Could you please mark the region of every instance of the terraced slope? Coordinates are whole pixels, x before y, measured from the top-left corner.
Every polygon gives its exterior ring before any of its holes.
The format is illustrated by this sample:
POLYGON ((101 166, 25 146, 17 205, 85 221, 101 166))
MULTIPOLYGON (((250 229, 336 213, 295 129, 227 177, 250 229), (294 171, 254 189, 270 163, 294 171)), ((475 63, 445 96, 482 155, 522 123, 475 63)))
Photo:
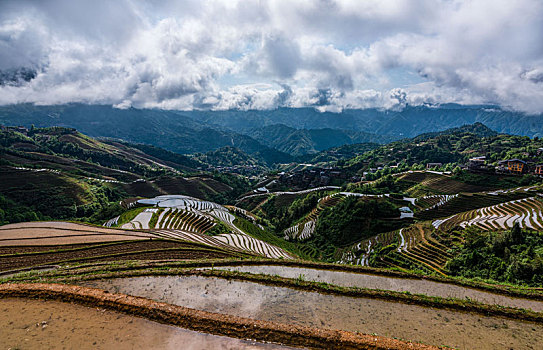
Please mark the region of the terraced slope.
MULTIPOLYGON (((165 238, 199 243, 218 248, 233 251, 237 253, 243 253, 272 258, 293 258, 293 256, 284 250, 271 244, 255 238, 245 233, 234 224, 235 216, 225 207, 215 203, 181 195, 170 195, 138 200, 139 205, 155 205, 157 208, 147 209, 137 215, 130 223, 122 226, 128 229, 150 229, 149 233, 165 238), (210 229, 219 222, 223 222, 233 233, 223 233, 212 237, 204 234, 210 229), (153 227, 149 227, 150 221, 157 222, 153 227)), ((243 209, 233 207, 233 213, 243 209)))
POLYGON ((444 231, 449 231, 456 226, 464 228, 471 226, 475 226, 484 230, 504 230, 511 229, 516 222, 523 228, 535 230, 543 230, 543 203, 539 196, 515 200, 459 214, 453 216, 442 220, 435 220, 432 224, 435 228, 444 231))
MULTIPOLYGON (((145 210, 137 215, 133 220, 128 223, 121 226, 121 228, 126 229, 149 229, 149 223, 154 214, 159 210, 157 209, 145 209, 145 210)), ((106 226, 111 220, 110 221, 104 225, 106 226)), ((112 223, 115 222, 117 221, 113 221, 112 223)), ((111 227, 111 223, 110 225, 109 227, 111 227)))
POLYGON ((291 259, 294 257, 282 249, 261 240, 256 239, 246 234, 222 234, 214 236, 208 236, 203 234, 186 232, 178 230, 151 230, 152 233, 164 238, 183 240, 181 241, 195 242, 226 250, 230 250, 239 253, 258 255, 263 257, 274 258, 282 258, 291 259))
MULTIPOLYGON (((361 197, 378 198, 389 197, 389 194, 381 194, 377 195, 371 194, 366 194, 350 192, 338 192, 324 197, 320 199, 317 205, 308 215, 304 217, 296 224, 284 230, 283 235, 285 240, 289 240, 296 241, 294 240, 302 241, 311 238, 314 232, 319 215, 324 209, 332 207, 338 204, 343 199, 347 197, 361 197)), ((410 201, 410 198, 405 198, 406 201, 410 201)))
POLYGON ((305 217, 301 221, 295 225, 288 228, 283 231, 285 241, 286 240, 297 240, 301 241, 309 238, 313 235, 316 225, 317 220, 320 213, 326 208, 334 206, 346 196, 346 194, 338 193, 334 193, 336 194, 329 195, 320 199, 316 207, 305 217))
POLYGON ((0 226, 0 246, 41 245, 66 244, 74 244, 94 242, 107 242, 133 240, 148 239, 154 237, 148 233, 105 228, 82 224, 63 222, 27 222, 0 226))
POLYGON ((426 196, 419 198, 415 201, 415 204, 422 207, 425 210, 430 210, 441 207, 447 203, 454 198, 458 197, 459 194, 456 194, 452 195, 434 195, 426 196))
POLYGON ((372 252, 374 252, 375 246, 379 244, 383 246, 387 246, 394 243, 398 239, 397 235, 399 231, 393 231, 380 234, 364 240, 345 250, 341 258, 338 262, 341 263, 349 263, 364 266, 369 266, 369 257, 372 252))
POLYGON ((161 237, 148 231, 134 231, 104 228, 81 224, 62 222, 31 222, 0 226, 0 271, 59 264, 104 261, 182 259, 217 258, 236 257, 241 256, 240 251, 226 245, 223 247, 198 244, 173 240, 157 239, 161 237))
POLYGON ((266 196, 273 195, 300 195, 307 194, 312 192, 321 191, 329 191, 336 190, 340 189, 340 187, 334 186, 324 186, 320 187, 312 188, 308 189, 299 191, 286 191, 270 192, 253 194, 244 196, 237 200, 238 203, 248 199, 251 198, 266 196))
POLYGON ((437 273, 441 275, 445 274, 443 269, 447 261, 452 257, 448 251, 450 247, 442 243, 433 236, 433 230, 428 229, 427 225, 419 224, 415 224, 399 230, 378 235, 355 245, 343 253, 342 262, 352 263, 365 266, 369 266, 369 258, 378 244, 382 247, 393 244, 395 247, 393 253, 387 255, 386 259, 382 258, 376 265, 399 268, 411 268, 415 266, 419 269, 431 273, 437 273))
MULTIPOLYGON (((447 200, 443 201, 440 205, 417 211, 416 215, 416 219, 429 220, 451 216, 455 214, 498 204, 510 201, 534 196, 540 191, 539 187, 530 186, 528 187, 522 187, 506 190, 491 191, 476 193, 461 193, 455 196, 449 196, 447 200)), ((422 206, 427 202, 423 197, 415 203, 422 206)), ((430 200, 438 197, 430 196, 430 200)))
POLYGON ((48 265, 55 265, 111 261, 138 260, 192 259, 240 257, 240 254, 228 248, 223 249, 174 240, 154 239, 147 240, 112 242, 94 242, 74 244, 54 245, 10 246, 0 246, 0 271, 6 271, 48 265))
POLYGON ((408 191, 415 195, 422 190, 428 191, 437 194, 456 194, 462 192, 479 192, 491 189, 493 188, 467 184, 453 179, 448 175, 427 171, 417 171, 413 172, 409 172, 398 177, 399 180, 405 183, 412 186, 408 191))
POLYGON ((176 208, 167 208, 159 214, 154 214, 159 216, 155 228, 166 229, 173 229, 191 232, 204 233, 215 225, 215 222, 209 217, 200 212, 176 208))
POLYGON ((543 231, 543 202, 540 196, 535 196, 505 202, 482 208, 464 212, 429 222, 415 224, 397 231, 385 233, 371 238, 352 246, 344 252, 340 261, 362 265, 368 265, 370 256, 376 246, 385 247, 391 245, 395 245, 395 251, 380 260, 377 265, 396 267, 417 268, 432 273, 444 274, 444 267, 447 261, 452 258, 450 250, 456 243, 463 241, 463 237, 458 231, 472 226, 487 231, 499 231, 510 230, 517 222, 522 228, 543 231))

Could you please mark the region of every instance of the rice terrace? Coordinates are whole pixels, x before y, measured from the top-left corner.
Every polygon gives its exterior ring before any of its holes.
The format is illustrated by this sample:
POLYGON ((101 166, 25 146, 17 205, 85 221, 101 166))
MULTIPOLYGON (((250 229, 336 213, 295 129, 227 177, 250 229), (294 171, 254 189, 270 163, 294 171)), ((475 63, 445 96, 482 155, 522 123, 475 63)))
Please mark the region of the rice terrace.
POLYGON ((543 344, 543 46, 542 34, 543 4, 540 0, 388 0, 287 0, 169 0, 157 1, 57 0, 53 1, 1 0, 0 5, 0 350, 31 349, 243 349, 542 350, 543 344))

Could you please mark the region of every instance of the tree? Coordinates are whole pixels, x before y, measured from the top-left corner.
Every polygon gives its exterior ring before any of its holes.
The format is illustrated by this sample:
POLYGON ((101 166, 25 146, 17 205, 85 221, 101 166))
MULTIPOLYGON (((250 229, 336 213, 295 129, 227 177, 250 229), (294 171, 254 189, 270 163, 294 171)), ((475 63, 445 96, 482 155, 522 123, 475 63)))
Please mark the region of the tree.
POLYGON ((516 245, 516 244, 520 244, 524 242, 524 237, 522 231, 518 222, 515 222, 515 223, 510 232, 511 238, 512 243, 516 245))

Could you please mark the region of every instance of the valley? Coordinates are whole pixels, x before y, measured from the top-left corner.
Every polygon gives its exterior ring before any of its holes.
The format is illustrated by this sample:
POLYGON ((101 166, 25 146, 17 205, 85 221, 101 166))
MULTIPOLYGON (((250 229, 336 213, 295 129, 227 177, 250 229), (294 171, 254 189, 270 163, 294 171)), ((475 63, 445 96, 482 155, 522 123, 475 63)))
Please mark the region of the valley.
POLYGON ((313 350, 542 350, 543 344, 543 0, 393 0, 159 0, 0 0, 0 350, 54 349, 313 350))
MULTIPOLYGON (((25 311, 18 322, 36 321, 45 331, 64 332, 65 323, 58 318, 73 320, 75 328, 86 327, 108 345, 110 337, 152 331, 172 341, 157 341, 163 349, 180 340, 233 348, 335 348, 340 349, 537 348, 543 325, 543 187, 537 165, 543 162, 541 140, 497 133, 478 123, 384 144, 343 145, 270 163, 233 146, 202 153, 180 154, 153 146, 87 136, 74 129, 62 127, 3 128, 0 135, 0 308, 46 309, 52 316, 44 317, 25 311), (140 317, 128 327, 105 333, 95 327, 94 306, 116 319, 140 317), (60 306, 68 302, 74 310, 60 306), (84 321, 77 314, 90 315, 84 321)), ((14 334, 2 340, 5 346, 23 346, 14 334)), ((148 344, 132 338, 119 348, 148 344)), ((52 332, 47 344, 60 346, 52 332)))

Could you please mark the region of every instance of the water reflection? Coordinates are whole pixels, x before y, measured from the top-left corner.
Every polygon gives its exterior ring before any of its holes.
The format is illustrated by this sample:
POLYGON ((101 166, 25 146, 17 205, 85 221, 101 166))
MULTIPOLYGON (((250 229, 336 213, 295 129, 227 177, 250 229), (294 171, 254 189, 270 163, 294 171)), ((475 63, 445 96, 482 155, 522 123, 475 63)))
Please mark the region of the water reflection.
POLYGON ((321 294, 313 292, 303 292, 287 288, 267 286, 254 283, 196 276, 182 276, 154 277, 151 276, 82 282, 82 285, 144 297, 201 310, 257 319, 297 325, 371 333, 432 344, 463 348, 490 349, 507 347, 517 349, 534 349, 543 343, 543 325, 445 310, 427 308, 366 298, 356 298, 321 294))
POLYGON ((307 280, 311 281, 324 282, 340 286, 388 290, 404 292, 405 291, 416 294, 423 294, 431 296, 448 297, 463 299, 468 298, 488 304, 495 304, 512 307, 528 309, 539 312, 543 312, 543 302, 539 301, 519 298, 515 298, 451 284, 442 283, 426 280, 397 278, 365 274, 305 268, 278 266, 267 266, 259 265, 257 266, 243 266, 217 267, 214 269, 222 269, 259 274, 275 275, 288 278, 298 278, 301 276, 307 280))

